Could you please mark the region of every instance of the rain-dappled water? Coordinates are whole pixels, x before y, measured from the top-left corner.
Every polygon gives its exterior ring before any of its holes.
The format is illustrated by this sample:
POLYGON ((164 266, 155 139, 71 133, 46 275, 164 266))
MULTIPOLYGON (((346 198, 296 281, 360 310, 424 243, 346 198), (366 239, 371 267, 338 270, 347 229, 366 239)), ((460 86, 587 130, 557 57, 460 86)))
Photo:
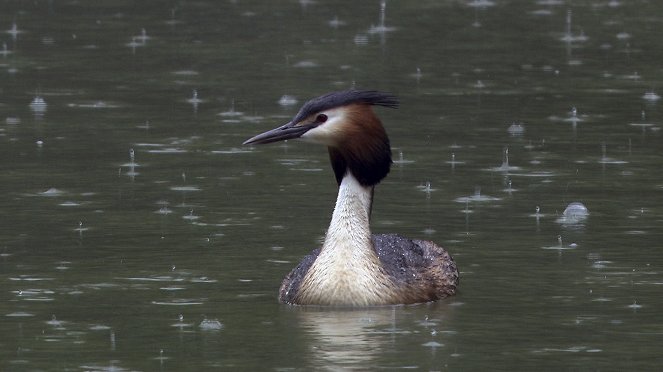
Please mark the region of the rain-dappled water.
POLYGON ((651 370, 662 363, 663 321, 663 177, 661 37, 663 3, 642 0, 367 2, 316 1, 72 2, 57 1, 3 2, 0 9, 0 370, 204 370, 221 367, 235 370, 341 368, 415 368, 426 370, 600 369, 651 370), (251 148, 240 145, 248 137, 286 122, 306 100, 325 92, 353 87, 395 92, 402 100, 399 110, 377 109, 391 137, 395 162, 390 175, 377 189, 372 219, 374 232, 392 232, 437 241, 453 254, 462 273, 459 295, 434 304, 354 310, 287 307, 275 301, 281 278, 323 237, 337 190, 324 148, 293 142, 251 148))

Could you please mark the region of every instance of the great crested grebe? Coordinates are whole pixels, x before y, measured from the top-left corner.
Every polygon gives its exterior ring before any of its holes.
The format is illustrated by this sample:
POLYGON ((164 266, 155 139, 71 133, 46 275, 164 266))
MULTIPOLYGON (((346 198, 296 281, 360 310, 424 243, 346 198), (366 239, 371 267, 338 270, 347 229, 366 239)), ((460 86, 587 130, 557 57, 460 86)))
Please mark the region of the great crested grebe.
POLYGON ((375 91, 349 90, 329 93, 306 102, 290 122, 247 140, 243 144, 263 144, 295 138, 327 146, 331 162, 339 187, 338 197, 322 247, 312 251, 285 277, 280 288, 279 302, 290 304, 360 306, 419 303, 433 301, 455 294, 460 277, 455 262, 445 250, 431 241, 413 240, 394 234, 372 234, 369 225, 374 188, 388 174, 392 162, 389 140, 383 125, 370 106, 398 107, 396 96, 375 91))

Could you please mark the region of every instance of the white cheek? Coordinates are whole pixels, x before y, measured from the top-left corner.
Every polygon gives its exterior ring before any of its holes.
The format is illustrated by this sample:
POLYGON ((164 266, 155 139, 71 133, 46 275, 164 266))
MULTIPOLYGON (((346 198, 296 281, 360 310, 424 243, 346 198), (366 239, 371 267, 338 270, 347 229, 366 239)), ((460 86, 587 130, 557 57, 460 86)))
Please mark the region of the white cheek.
POLYGON ((300 138, 305 141, 330 146, 334 145, 337 141, 338 135, 338 130, 337 126, 331 125, 333 123, 326 123, 304 133, 300 138))

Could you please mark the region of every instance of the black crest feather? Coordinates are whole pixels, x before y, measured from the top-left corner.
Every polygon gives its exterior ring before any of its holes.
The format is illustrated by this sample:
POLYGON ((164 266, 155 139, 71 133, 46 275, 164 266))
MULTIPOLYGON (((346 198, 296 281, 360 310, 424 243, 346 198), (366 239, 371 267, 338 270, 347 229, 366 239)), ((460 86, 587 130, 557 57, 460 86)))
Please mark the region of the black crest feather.
POLYGON ((394 95, 370 90, 347 90, 332 92, 310 100, 304 104, 300 110, 291 122, 296 123, 315 113, 329 109, 343 106, 351 104, 358 104, 373 105, 393 108, 397 108, 399 103, 397 99, 394 95))

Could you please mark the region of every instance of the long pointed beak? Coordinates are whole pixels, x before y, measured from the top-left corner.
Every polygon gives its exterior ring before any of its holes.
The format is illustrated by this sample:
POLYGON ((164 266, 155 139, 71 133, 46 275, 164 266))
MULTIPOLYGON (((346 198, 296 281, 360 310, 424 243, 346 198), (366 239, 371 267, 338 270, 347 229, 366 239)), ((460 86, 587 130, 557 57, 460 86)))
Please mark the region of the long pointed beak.
POLYGON ((315 127, 315 125, 296 125, 291 122, 255 136, 247 140, 243 143, 244 145, 251 144, 265 144, 284 140, 298 138, 311 129, 315 127))

